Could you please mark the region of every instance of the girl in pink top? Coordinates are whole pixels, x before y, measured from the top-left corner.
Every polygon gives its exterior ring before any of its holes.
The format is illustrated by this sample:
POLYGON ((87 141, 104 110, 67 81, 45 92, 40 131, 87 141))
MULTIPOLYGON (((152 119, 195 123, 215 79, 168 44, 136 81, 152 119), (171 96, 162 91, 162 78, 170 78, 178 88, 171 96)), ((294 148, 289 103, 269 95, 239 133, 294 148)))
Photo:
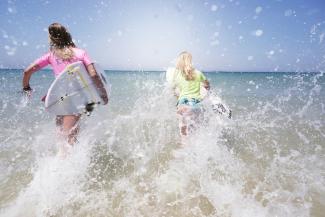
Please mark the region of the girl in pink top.
MULTIPOLYGON (((28 68, 24 70, 23 81, 23 90, 29 97, 32 90, 29 84, 30 79, 32 74, 37 71, 48 65, 52 66, 55 77, 57 77, 64 70, 66 66, 74 62, 81 61, 83 62, 87 70, 97 87, 101 93, 101 96, 106 105, 108 101, 108 96, 91 60, 85 51, 76 47, 72 40, 72 38, 70 34, 65 27, 58 23, 53 23, 48 28, 50 44, 50 51, 32 63, 28 68)), ((62 133, 70 145, 74 145, 79 129, 78 123, 81 115, 72 115, 62 115, 56 117, 56 123, 62 133)))

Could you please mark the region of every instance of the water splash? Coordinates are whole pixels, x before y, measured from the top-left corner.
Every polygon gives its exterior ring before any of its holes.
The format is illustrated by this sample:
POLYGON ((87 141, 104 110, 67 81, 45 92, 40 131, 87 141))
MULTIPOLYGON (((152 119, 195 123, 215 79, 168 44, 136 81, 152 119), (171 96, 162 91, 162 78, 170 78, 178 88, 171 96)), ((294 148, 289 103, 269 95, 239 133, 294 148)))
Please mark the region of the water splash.
MULTIPOLYGON (((1 156, 7 164, 1 164, 1 171, 6 171, 1 178, 3 199, 1 203, 1 216, 96 216, 271 216, 320 216, 324 207, 324 177, 321 172, 324 168, 324 114, 324 73, 300 74, 246 74, 244 82, 231 75, 209 75, 212 85, 221 80, 236 85, 234 90, 226 82, 222 92, 218 89, 213 90, 227 102, 234 112, 233 120, 215 114, 212 107, 207 103, 199 125, 187 139, 186 145, 181 145, 175 108, 175 100, 165 87, 162 81, 162 74, 144 73, 126 75, 117 73, 109 75, 112 85, 111 107, 102 107, 89 118, 83 118, 79 141, 65 161, 55 156, 59 142, 51 118, 39 107, 27 106, 15 111, 13 116, 5 119, 11 122, 22 136, 11 136, 10 126, 2 135, 7 141, 1 144, 1 156), (243 91, 252 85, 260 85, 258 89, 252 88, 250 92, 243 91), (130 85, 118 85, 121 81, 130 85), (7 160, 14 157, 14 161, 7 160)), ((16 104, 6 98, 7 106, 4 111, 16 104)))

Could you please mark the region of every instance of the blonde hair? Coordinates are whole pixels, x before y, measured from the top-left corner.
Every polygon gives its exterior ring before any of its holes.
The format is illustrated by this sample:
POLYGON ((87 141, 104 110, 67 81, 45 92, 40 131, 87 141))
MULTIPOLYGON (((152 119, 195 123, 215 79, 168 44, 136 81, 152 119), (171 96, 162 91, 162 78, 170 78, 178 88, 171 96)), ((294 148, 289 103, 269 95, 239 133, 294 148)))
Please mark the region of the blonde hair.
POLYGON ((74 57, 74 53, 71 47, 60 48, 52 47, 52 50, 55 56, 56 56, 63 60, 69 60, 73 58, 74 57))
POLYGON ((192 65, 192 56, 189 52, 185 51, 179 54, 176 65, 176 69, 180 71, 187 81, 188 80, 192 80, 195 78, 194 69, 192 65))

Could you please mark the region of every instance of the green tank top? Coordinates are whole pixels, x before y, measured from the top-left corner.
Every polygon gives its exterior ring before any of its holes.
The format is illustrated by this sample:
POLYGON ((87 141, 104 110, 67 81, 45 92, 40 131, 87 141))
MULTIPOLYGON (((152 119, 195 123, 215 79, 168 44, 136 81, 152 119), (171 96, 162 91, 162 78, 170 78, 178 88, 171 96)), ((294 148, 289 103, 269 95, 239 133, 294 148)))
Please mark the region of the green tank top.
POLYGON ((176 70, 175 73, 174 82, 175 86, 179 88, 180 92, 179 97, 178 99, 185 98, 192 98, 201 100, 202 98, 200 94, 201 81, 202 82, 206 80, 206 78, 201 71, 195 70, 194 72, 195 76, 193 80, 186 80, 183 76, 181 72, 182 71, 176 70))

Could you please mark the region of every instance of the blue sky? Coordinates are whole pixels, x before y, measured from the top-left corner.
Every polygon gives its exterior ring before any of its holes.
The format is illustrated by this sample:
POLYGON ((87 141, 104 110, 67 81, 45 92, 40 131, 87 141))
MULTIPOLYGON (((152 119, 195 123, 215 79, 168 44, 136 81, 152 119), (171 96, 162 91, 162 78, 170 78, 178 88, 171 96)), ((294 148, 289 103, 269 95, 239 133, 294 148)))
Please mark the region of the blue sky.
POLYGON ((92 59, 101 64, 104 69, 162 70, 171 65, 180 51, 186 50, 191 52, 196 67, 203 70, 248 71, 296 71, 321 70, 324 59, 325 27, 325 2, 321 0, 176 0, 115 0, 109 1, 103 0, 0 0, 0 68, 23 68, 48 50, 48 42, 47 29, 48 25, 54 22, 59 22, 68 27, 78 47, 86 49, 92 59))

